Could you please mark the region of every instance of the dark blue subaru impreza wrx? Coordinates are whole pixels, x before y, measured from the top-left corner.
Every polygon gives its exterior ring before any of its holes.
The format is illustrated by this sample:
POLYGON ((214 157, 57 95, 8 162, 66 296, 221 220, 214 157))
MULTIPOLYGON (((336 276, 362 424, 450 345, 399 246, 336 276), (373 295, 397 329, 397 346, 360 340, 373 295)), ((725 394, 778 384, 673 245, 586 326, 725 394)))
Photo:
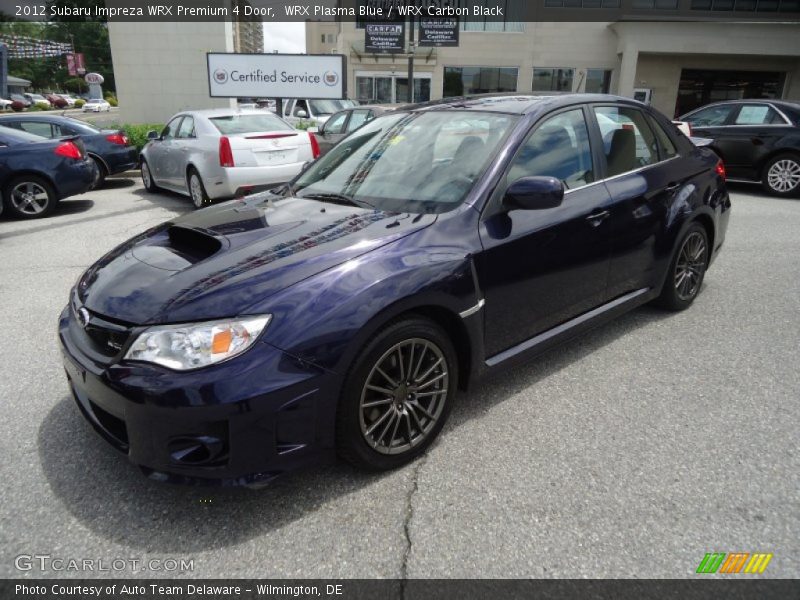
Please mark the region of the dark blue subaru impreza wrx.
POLYGON ((705 272, 723 245, 730 209, 723 165, 712 151, 696 147, 663 116, 632 100, 600 95, 531 96, 505 95, 449 99, 390 112, 352 133, 283 189, 210 207, 151 229, 113 250, 85 272, 74 288, 59 325, 67 378, 81 412, 101 435, 153 478, 180 482, 259 485, 284 472, 339 456, 359 467, 378 470, 400 466, 426 450, 440 432, 459 390, 486 372, 506 367, 650 300, 670 310, 687 309, 700 291, 705 272))

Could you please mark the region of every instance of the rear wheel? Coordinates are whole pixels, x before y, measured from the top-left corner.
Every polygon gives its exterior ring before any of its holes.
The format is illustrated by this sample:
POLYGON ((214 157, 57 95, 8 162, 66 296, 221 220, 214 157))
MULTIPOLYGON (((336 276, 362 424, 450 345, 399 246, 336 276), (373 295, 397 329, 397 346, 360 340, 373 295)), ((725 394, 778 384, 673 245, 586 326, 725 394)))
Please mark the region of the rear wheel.
POLYGON ((340 456, 358 468, 369 470, 387 470, 401 466, 423 453, 440 432, 450 411, 458 380, 456 355, 448 336, 439 326, 425 319, 414 317, 392 324, 376 335, 357 357, 345 381, 337 415, 337 449, 340 456))
POLYGON ((671 310, 679 311, 688 308, 699 294, 708 264, 710 251, 707 234, 704 227, 698 223, 693 223, 685 234, 671 263, 669 271, 660 296, 656 301, 661 307, 671 310))
POLYGON ((781 154, 770 160, 765 166, 762 179, 762 184, 766 191, 774 195, 786 197, 796 195, 800 190, 800 156, 793 154, 781 154))
POLYGON ((4 191, 5 206, 11 213, 20 218, 32 219, 44 217, 52 213, 56 206, 58 200, 54 190, 50 184, 42 178, 34 176, 21 176, 13 179, 6 187, 4 191))
POLYGON ((196 208, 201 208, 208 205, 210 201, 207 195, 203 184, 198 172, 194 169, 189 170, 189 180, 188 182, 190 195, 193 203, 196 208))
POLYGON ((97 168, 97 175, 93 184, 93 189, 101 188, 104 184, 108 173, 102 161, 97 158, 93 156, 91 157, 95 164, 97 168))
POLYGON ((142 159, 141 166, 141 173, 143 184, 147 192, 154 192, 158 191, 158 187, 153 180, 152 173, 146 160, 142 159))

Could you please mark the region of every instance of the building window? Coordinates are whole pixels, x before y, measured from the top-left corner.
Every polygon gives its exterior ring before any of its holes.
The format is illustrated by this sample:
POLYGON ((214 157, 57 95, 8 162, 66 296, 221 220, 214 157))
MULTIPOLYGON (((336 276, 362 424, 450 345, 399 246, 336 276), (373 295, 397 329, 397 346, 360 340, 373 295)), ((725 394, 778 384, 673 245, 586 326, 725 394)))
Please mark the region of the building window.
POLYGON ((554 91, 571 92, 573 88, 574 69, 570 68, 534 68, 532 90, 535 91, 554 91))
POLYGON ((517 92, 517 78, 518 68, 470 67, 444 67, 444 80, 443 97, 450 97, 482 93, 517 92))
POLYGON ((586 75, 585 92, 588 93, 593 93, 608 94, 610 90, 610 84, 612 72, 611 70, 598 69, 587 69, 586 75))
POLYGON ((481 5, 492 8, 498 7, 502 9, 504 17, 502 21, 496 18, 488 17, 481 20, 473 17, 461 20, 461 30, 467 32, 524 32, 525 7, 526 3, 518 0, 470 0, 468 1, 458 1, 458 5, 469 8, 481 5))
POLYGON ((691 0, 691 10, 718 11, 759 12, 771 12, 794 13, 800 12, 800 0, 691 0))
MULTIPOLYGON (((357 100, 364 104, 378 104, 403 103, 407 102, 408 86, 408 78, 386 74, 387 75, 356 75, 356 88, 357 100)), ((425 102, 430 100, 431 81, 430 77, 414 77, 414 102, 425 102)))
POLYGON ((632 4, 632 8, 637 9, 645 9, 668 10, 676 10, 678 6, 678 0, 633 0, 632 4))
POLYGON ((545 7, 552 8, 620 8, 620 0, 545 0, 545 7))

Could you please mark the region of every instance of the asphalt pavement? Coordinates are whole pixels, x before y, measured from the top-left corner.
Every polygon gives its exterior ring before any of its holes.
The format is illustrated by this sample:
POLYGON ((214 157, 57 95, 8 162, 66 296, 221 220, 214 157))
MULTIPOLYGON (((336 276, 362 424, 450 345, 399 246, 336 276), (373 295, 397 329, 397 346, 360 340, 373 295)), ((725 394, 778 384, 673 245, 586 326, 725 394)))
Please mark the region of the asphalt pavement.
POLYGON ((151 482, 95 434, 70 399, 56 341, 56 320, 79 274, 109 249, 146 228, 192 209, 187 197, 146 194, 138 180, 115 179, 106 188, 66 200, 51 219, 23 222, 0 218, 0 294, 5 322, 0 337, 0 577, 162 576, 217 577, 611 577, 690 578, 706 552, 769 552, 775 554, 763 577, 797 577, 800 570, 800 368, 800 200, 771 199, 752 186, 733 187, 733 211, 725 248, 707 275, 701 295, 690 310, 675 315, 643 307, 513 371, 484 382, 458 398, 447 427, 425 457, 396 472, 369 476, 340 464, 291 475, 262 491, 189 488, 151 482), (95 572, 30 568, 16 557, 37 554, 56 559, 93 559, 95 572), (112 560, 162 561, 160 571, 142 570, 142 563, 114 571, 112 560), (171 572, 169 559, 194 561, 171 572))

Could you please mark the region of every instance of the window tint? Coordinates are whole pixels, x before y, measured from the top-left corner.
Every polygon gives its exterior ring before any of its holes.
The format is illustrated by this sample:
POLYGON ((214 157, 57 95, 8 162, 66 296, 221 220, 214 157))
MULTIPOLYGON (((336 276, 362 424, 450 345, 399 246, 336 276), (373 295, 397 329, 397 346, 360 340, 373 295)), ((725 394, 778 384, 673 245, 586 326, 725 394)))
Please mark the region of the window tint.
POLYGON ((275 115, 271 113, 266 112, 263 114, 234 114, 226 116, 213 117, 208 120, 224 135, 228 135, 250 133, 274 131, 294 131, 294 129, 275 115))
POLYGON ((166 125, 161 134, 162 139, 170 139, 176 137, 179 126, 181 121, 183 117, 180 116, 175 118, 166 125))
POLYGON ((647 119, 656 136, 661 160, 667 159, 677 155, 677 150, 674 144, 659 122, 648 115, 647 119))
POLYGON ((574 68, 533 68, 533 76, 532 91, 564 91, 569 92, 573 90, 574 68))
POLYGON ((192 117, 187 116, 183 120, 180 126, 177 136, 178 138, 185 139, 194 137, 194 121, 192 117))
POLYGON ((347 126, 347 131, 351 132, 359 128, 365 123, 372 118, 372 112, 368 110, 357 110, 352 112, 352 114, 347 126))
POLYGON ((343 132, 346 119, 347 119, 348 113, 345 111, 332 116, 329 120, 325 125, 324 132, 332 134, 339 134, 343 132))
POLYGON ((52 128, 50 123, 35 121, 25 121, 20 123, 22 130, 32 134, 48 138, 53 136, 52 128))
POLYGON ((649 127, 642 112, 635 108, 610 106, 594 108, 603 140, 603 149, 606 156, 608 168, 607 176, 613 176, 640 168, 658 162, 658 146, 653 133, 649 127))
POLYGON ((694 127, 709 126, 715 126, 724 125, 734 107, 731 105, 718 105, 705 108, 681 119, 690 122, 694 127))
POLYGON ((506 184, 510 185, 519 178, 531 176, 551 176, 560 179, 568 189, 578 188, 594 181, 591 152, 587 128, 582 109, 577 109, 562 113, 548 119, 538 127, 528 139, 516 157, 508 174, 506 184))
POLYGON ((773 109, 766 105, 745 105, 741 107, 735 121, 735 125, 751 125, 774 124, 781 124, 785 122, 779 114, 773 109))

